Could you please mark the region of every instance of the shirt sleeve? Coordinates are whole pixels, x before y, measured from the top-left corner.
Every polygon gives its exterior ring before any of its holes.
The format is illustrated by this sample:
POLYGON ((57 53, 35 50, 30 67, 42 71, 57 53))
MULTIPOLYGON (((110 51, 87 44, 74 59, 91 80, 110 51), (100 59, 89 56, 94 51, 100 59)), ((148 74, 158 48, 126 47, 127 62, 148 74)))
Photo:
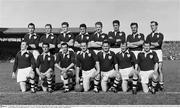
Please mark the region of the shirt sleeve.
POLYGON ((40 54, 37 59, 36 68, 39 68, 40 66, 40 54))
POLYGON ((54 40, 53 38, 52 44, 56 45, 57 43, 57 37, 58 36, 54 35, 54 40))
POLYGON ((150 37, 150 36, 149 34, 146 38, 146 42, 151 42, 150 37))
POLYGON ((18 54, 16 54, 15 59, 15 61, 13 67, 13 72, 16 72, 17 71, 18 61, 18 54))
POLYGON ((144 41, 145 39, 144 38, 144 34, 141 33, 140 36, 142 37, 139 39, 144 41))
POLYGON ((74 52, 71 52, 71 62, 75 64, 75 56, 74 52))
POLYGON ((131 61, 133 64, 133 65, 137 64, 137 61, 134 53, 132 51, 131 53, 131 61))
POLYGON ((54 57, 55 56, 51 55, 50 68, 54 70, 54 57))
POLYGON ((113 32, 109 32, 108 35, 107 39, 109 42, 112 47, 113 42, 115 45, 116 42, 113 35, 113 32), (112 38, 111 39, 111 37, 112 37, 112 38))
POLYGON ((160 33, 159 36, 158 44, 161 45, 162 45, 164 37, 162 33, 160 33))
POLYGON ((31 64, 33 69, 37 68, 36 67, 35 63, 35 59, 32 53, 30 53, 31 64))
POLYGON ((130 35, 128 35, 127 38, 127 42, 130 42, 130 35))
POLYGON ((63 35, 59 34, 57 37, 57 44, 60 44, 62 40, 61 41, 61 36, 63 35))
POLYGON ((113 58, 113 61, 114 65, 117 64, 117 60, 115 56, 115 53, 112 54, 113 58))
POLYGON ((39 43, 43 43, 43 41, 44 35, 40 37, 39 42, 39 43))
POLYGON ((80 67, 80 56, 81 55, 77 54, 77 59, 76 66, 79 67, 80 67))
POLYGON ((115 53, 115 57, 116 59, 118 65, 119 63, 119 57, 118 59, 119 53, 118 53, 116 55, 115 53))
POLYGON ((92 55, 95 62, 99 61, 98 60, 98 58, 94 51, 92 51, 92 55))
POLYGON ((140 62, 140 52, 137 57, 136 62, 138 65, 140 62))
POLYGON ((28 35, 27 34, 25 35, 23 40, 26 42, 28 41, 28 35))
POLYGON ((156 51, 155 53, 154 51, 153 55, 154 55, 153 59, 154 63, 158 63, 159 61, 156 51))
POLYGON ((60 52, 56 55, 56 59, 55 63, 59 64, 59 63, 61 59, 60 52))
POLYGON ((40 37, 41 36, 37 35, 37 39, 35 39, 35 45, 37 49, 39 46, 40 37))

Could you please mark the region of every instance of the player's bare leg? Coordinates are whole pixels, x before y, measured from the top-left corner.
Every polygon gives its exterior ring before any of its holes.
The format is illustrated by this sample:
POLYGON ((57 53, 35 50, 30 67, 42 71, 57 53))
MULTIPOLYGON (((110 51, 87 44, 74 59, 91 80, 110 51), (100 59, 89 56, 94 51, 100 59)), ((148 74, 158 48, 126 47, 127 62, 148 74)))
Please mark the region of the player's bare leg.
POLYGON ((63 73, 63 77, 64 81, 63 79, 64 83, 64 93, 69 92, 69 88, 68 84, 69 80, 68 82, 68 77, 66 73, 63 73))
POLYGON ((30 79, 31 89, 31 93, 35 93, 36 92, 35 87, 35 82, 34 78, 35 80, 35 75, 34 71, 31 71, 30 73, 30 77, 29 81, 30 79))
POLYGON ((156 92, 156 87, 158 80, 158 74, 159 73, 155 72, 150 76, 150 79, 152 79, 151 85, 153 86, 151 87, 150 88, 150 92, 153 94, 157 93, 156 92))
POLYGON ((142 84, 143 91, 144 93, 148 93, 149 89, 148 84, 144 83, 140 83, 142 84))
POLYGON ((159 74, 159 78, 160 90, 162 91, 164 89, 164 85, 163 80, 164 82, 162 69, 163 63, 161 62, 158 64, 159 68, 158 67, 159 74))
POLYGON ((90 77, 83 77, 83 88, 85 92, 89 91, 90 85, 90 77))
POLYGON ((26 82, 25 81, 21 81, 20 83, 19 81, 21 91, 24 92, 26 92, 26 82))
POLYGON ((101 84, 102 90, 103 92, 107 92, 107 87, 108 77, 105 77, 105 75, 102 79, 101 84))
POLYGON ((133 85, 132 90, 132 94, 137 94, 137 85, 138 77, 138 73, 135 71, 132 72, 133 76, 133 78, 132 85, 133 83, 132 87, 133 85))
POLYGON ((127 92, 128 88, 128 80, 123 80, 122 83, 122 90, 123 92, 127 92))
POLYGON ((115 93, 118 92, 117 87, 118 89, 118 85, 121 83, 121 79, 120 76, 117 76, 114 81, 113 85, 112 86, 109 90, 115 93))
POLYGON ((53 92, 52 87, 52 72, 50 72, 46 74, 48 87, 48 92, 51 93, 53 92))

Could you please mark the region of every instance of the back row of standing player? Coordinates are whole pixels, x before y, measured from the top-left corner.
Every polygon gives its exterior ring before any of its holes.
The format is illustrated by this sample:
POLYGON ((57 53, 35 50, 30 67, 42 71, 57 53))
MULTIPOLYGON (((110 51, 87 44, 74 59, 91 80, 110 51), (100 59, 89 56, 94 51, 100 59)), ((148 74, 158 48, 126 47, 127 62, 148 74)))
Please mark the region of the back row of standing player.
POLYGON ((39 54, 37 50, 38 48, 43 46, 41 45, 44 43, 48 43, 50 46, 50 51, 53 55, 56 51, 55 49, 57 46, 60 50, 62 43, 66 42, 69 46, 72 49, 76 52, 81 50, 80 46, 81 42, 85 42, 84 41, 88 42, 88 48, 93 50, 97 53, 98 52, 102 49, 102 45, 103 41, 107 40, 109 43, 112 51, 116 53, 120 51, 120 47, 121 43, 127 42, 127 45, 130 51, 132 51, 135 55, 137 59, 138 52, 142 51, 142 47, 145 40, 151 43, 151 49, 155 51, 156 51, 157 54, 159 59, 158 64, 159 62, 159 67, 160 83, 161 87, 163 87, 163 83, 162 64, 162 48, 161 50, 163 39, 163 34, 158 32, 157 30, 158 26, 158 23, 154 21, 150 22, 150 24, 152 31, 145 39, 144 35, 142 33, 138 33, 138 24, 136 23, 131 23, 130 25, 132 32, 132 34, 128 35, 127 40, 124 32, 119 30, 120 24, 121 23, 117 20, 113 20, 113 25, 114 31, 112 31, 107 34, 106 34, 102 32, 102 28, 103 26, 101 22, 96 22, 95 25, 96 31, 91 35, 89 35, 86 31, 87 28, 85 24, 81 24, 79 28, 81 30, 80 31, 79 35, 75 36, 68 30, 69 26, 68 22, 63 22, 61 26, 62 26, 62 31, 59 36, 55 36, 52 32, 52 28, 51 24, 46 24, 45 27, 46 33, 45 35, 40 37, 34 32, 35 30, 35 26, 32 22, 28 25, 29 33, 24 37, 24 41, 29 45, 28 49, 33 51, 34 56, 36 60, 39 54))

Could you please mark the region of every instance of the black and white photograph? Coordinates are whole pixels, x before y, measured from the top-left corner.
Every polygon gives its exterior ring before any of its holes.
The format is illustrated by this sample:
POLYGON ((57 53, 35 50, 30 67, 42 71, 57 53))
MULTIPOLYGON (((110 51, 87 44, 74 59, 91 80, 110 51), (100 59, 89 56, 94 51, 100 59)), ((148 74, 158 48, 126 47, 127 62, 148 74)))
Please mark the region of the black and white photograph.
POLYGON ((99 108, 140 107, 180 107, 180 0, 0 0, 0 108, 88 108, 95 107, 99 108))

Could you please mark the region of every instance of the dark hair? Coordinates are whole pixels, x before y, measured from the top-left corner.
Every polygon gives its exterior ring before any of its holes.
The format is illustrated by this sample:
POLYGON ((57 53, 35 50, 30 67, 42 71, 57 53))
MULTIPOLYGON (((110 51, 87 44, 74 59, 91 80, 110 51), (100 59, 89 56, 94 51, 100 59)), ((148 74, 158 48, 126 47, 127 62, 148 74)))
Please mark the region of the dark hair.
POLYGON ((46 24, 45 27, 47 26, 51 26, 50 27, 52 30, 52 25, 50 24, 46 24))
POLYGON ((68 28, 69 26, 68 22, 62 22, 61 26, 62 25, 66 25, 68 28))
POLYGON ((121 46, 122 45, 126 44, 127 47, 127 42, 123 41, 125 42, 121 42, 121 46))
POLYGON ((116 24, 120 25, 120 21, 119 20, 115 20, 114 19, 113 24, 118 23, 116 24))
POLYGON ((108 40, 104 40, 102 44, 108 43, 107 44, 109 45, 110 44, 108 40))
POLYGON ((156 27, 158 24, 158 22, 154 21, 149 22, 152 23, 150 24, 155 23, 156 27))
POLYGON ((131 26, 136 25, 136 27, 138 27, 138 23, 134 22, 129 25, 131 26))
POLYGON ((43 43, 42 46, 45 45, 47 45, 49 48, 49 44, 47 43, 43 43))
POLYGON ((87 28, 86 25, 87 24, 80 24, 79 28, 83 27, 87 28))
POLYGON ((100 22, 96 22, 95 25, 100 25, 102 27, 103 26, 102 22, 98 21, 100 22))
POLYGON ((151 46, 151 42, 147 41, 144 41, 143 45, 148 44, 151 46))
POLYGON ((62 46, 66 45, 68 47, 70 46, 65 42, 60 45, 62 46))
POLYGON ((26 44, 28 43, 24 40, 22 40, 21 43, 25 42, 26 44))
POLYGON ((86 40, 82 41, 81 40, 80 44, 85 43, 87 44, 85 45, 88 45, 88 41, 84 41, 86 40))
POLYGON ((29 23, 28 26, 29 29, 29 26, 33 26, 35 30, 35 24, 33 23, 29 23))

